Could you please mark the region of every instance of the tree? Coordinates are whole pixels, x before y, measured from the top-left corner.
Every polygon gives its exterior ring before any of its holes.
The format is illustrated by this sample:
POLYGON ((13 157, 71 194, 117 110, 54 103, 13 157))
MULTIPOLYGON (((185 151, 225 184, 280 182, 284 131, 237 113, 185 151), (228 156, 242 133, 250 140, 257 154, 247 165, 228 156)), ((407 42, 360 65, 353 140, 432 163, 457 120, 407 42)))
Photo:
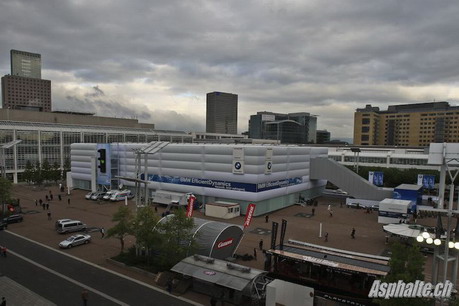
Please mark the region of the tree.
POLYGON ((54 162, 52 166, 51 171, 50 179, 53 180, 56 185, 58 181, 61 180, 61 172, 60 165, 56 162, 54 162))
POLYGON ((51 167, 48 160, 46 159, 45 159, 42 164, 41 169, 41 174, 43 178, 44 181, 46 182, 50 180, 51 180, 52 176, 51 167))
POLYGON ((168 270, 177 263, 188 255, 193 255, 196 248, 196 243, 193 234, 192 229, 194 226, 194 222, 192 218, 187 218, 184 210, 178 209, 174 215, 168 219, 168 221, 157 225, 158 229, 161 233, 162 239, 162 243, 159 249, 160 254, 159 255, 160 263, 163 269, 168 270))
MULTIPOLYGON (((397 282, 400 280, 406 283, 410 282, 414 282, 417 280, 424 280, 423 270, 424 271, 425 258, 421 252, 419 245, 405 245, 397 242, 391 245, 391 257, 389 261, 390 271, 383 279, 382 282, 392 283, 397 282)), ((418 306, 429 305, 433 302, 427 299, 419 298, 395 298, 386 300, 383 299, 373 300, 377 303, 384 306, 404 306, 409 305, 418 306)))
POLYGON ((158 216, 156 215, 150 207, 144 207, 139 209, 133 223, 132 230, 133 234, 136 238, 136 250, 144 249, 147 261, 148 263, 151 256, 150 251, 153 247, 158 247, 161 243, 162 240, 161 235, 155 228, 159 220, 158 216))
POLYGON ((132 229, 133 217, 130 209, 126 206, 120 206, 117 212, 113 215, 112 221, 118 222, 114 227, 110 228, 107 232, 107 237, 114 237, 119 239, 121 245, 121 249, 120 253, 123 253, 124 249, 124 240, 126 236, 132 233, 132 229))
POLYGON ((23 179, 30 184, 32 181, 33 183, 33 173, 34 169, 32 164, 30 160, 27 160, 25 168, 23 175, 23 179))
POLYGON ((43 179, 40 162, 38 161, 37 161, 33 170, 33 180, 36 184, 41 185, 43 183, 43 179))

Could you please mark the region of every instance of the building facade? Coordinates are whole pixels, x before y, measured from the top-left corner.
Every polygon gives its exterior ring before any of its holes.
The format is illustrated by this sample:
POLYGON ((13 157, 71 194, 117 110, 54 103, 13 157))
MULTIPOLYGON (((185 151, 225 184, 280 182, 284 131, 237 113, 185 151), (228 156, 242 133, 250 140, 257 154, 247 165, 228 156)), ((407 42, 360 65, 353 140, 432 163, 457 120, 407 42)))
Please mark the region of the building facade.
POLYGON ((230 93, 216 92, 207 93, 206 118, 206 132, 209 133, 232 134, 237 134, 238 100, 238 95, 230 93))
POLYGON ((418 146, 427 147, 431 143, 454 142, 459 142, 459 106, 450 106, 449 102, 431 102, 429 103, 423 103, 389 106, 386 111, 382 111, 377 107, 373 107, 369 105, 361 109, 357 109, 354 115, 354 145, 361 145, 418 146))
POLYGON ((316 143, 318 144, 322 144, 329 143, 331 139, 331 135, 329 131, 325 130, 317 130, 316 135, 316 143))
POLYGON ((284 144, 301 144, 316 143, 317 117, 306 112, 284 114, 268 112, 258 112, 257 114, 250 117, 249 124, 249 138, 258 139, 268 139, 277 140, 284 144))
POLYGON ((44 112, 51 112, 52 107, 51 90, 51 81, 47 80, 41 79, 41 55, 17 50, 10 50, 11 60, 11 74, 3 76, 1 80, 2 85, 2 108, 7 109, 14 109, 44 112))

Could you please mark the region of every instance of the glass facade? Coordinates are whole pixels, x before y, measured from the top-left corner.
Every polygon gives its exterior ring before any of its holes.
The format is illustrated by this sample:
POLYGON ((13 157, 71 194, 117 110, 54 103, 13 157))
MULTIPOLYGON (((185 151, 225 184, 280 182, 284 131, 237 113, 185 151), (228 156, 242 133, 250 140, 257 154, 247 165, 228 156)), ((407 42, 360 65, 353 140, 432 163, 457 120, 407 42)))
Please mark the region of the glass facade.
POLYGON ((61 153, 60 136, 60 132, 45 132, 40 132, 41 156, 42 161, 47 160, 51 166, 57 163, 60 167, 61 161, 61 153))
POLYGON ((27 161, 30 161, 34 166, 39 160, 39 132, 31 130, 29 131, 16 131, 16 138, 23 141, 16 145, 17 149, 17 169, 20 170, 26 169, 25 168, 27 161))

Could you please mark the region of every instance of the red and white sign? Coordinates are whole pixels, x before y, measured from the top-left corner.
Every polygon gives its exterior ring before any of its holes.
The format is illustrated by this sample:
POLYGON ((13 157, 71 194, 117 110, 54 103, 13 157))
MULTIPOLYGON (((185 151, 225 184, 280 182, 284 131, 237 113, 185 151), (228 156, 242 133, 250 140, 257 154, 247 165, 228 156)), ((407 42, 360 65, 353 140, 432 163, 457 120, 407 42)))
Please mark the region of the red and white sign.
POLYGON ((188 201, 187 211, 186 216, 189 218, 191 218, 193 213, 194 205, 194 203, 196 199, 196 197, 192 195, 190 195, 188 201))
POLYGON ((230 245, 233 243, 233 238, 230 238, 223 241, 220 241, 217 245, 217 249, 218 249, 229 246, 230 245))
POLYGON ((254 203, 250 203, 247 208, 246 215, 244 223, 244 229, 250 226, 251 221, 254 213, 255 211, 256 205, 254 203))

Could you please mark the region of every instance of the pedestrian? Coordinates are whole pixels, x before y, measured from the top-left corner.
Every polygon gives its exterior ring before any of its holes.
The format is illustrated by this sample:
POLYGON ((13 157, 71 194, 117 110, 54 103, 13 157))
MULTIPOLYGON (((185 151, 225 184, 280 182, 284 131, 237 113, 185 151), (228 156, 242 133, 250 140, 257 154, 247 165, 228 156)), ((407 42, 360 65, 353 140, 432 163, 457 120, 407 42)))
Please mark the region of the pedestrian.
POLYGON ((255 247, 253 250, 253 256, 256 261, 257 258, 257 252, 255 247))
POLYGON ((333 210, 330 210, 329 212, 329 216, 332 217, 333 217, 333 210))
POLYGON ((50 194, 50 200, 53 200, 53 194, 50 194))
POLYGON ((351 235, 352 239, 355 239, 355 228, 352 228, 351 235))
POLYGON ((45 201, 42 205, 44 211, 46 209, 46 205, 45 201))
POLYGON ((42 198, 41 200, 40 198, 39 201, 40 206, 42 206, 43 202, 42 198))
POLYGON ((265 223, 268 223, 269 221, 269 215, 266 215, 265 218, 265 223))
POLYGON ((49 210, 49 203, 46 203, 46 209, 49 210))
POLYGON ((328 232, 326 232, 325 235, 325 242, 328 242, 328 232))
POLYGON ((2 300, 0 306, 6 306, 6 298, 4 297, 2 297, 2 300))
POLYGON ((101 234, 101 238, 104 238, 105 234, 105 230, 103 226, 100 230, 101 234))
POLYGON ((2 256, 6 258, 7 256, 7 248, 5 246, 1 246, 0 249, 1 256, 2 256))
POLYGON ((89 293, 88 292, 85 288, 81 293, 81 296, 83 303, 84 306, 87 306, 88 298, 89 293))
POLYGON ((156 205, 154 209, 155 209, 155 212, 158 212, 158 209, 156 205))
POLYGON ((62 188, 62 184, 60 182, 59 186, 59 190, 63 189, 62 188))
POLYGON ((71 201, 69 197, 68 199, 68 205, 70 205, 70 201, 71 201))
POLYGON ((45 195, 45 200, 48 201, 49 199, 48 195, 45 195))
POLYGON ((315 208, 312 208, 312 216, 316 215, 315 214, 315 208))
POLYGON ((52 192, 50 189, 49 192, 50 196, 52 192))
POLYGON ((331 211, 331 205, 329 203, 328 208, 328 209, 326 210, 331 211))
POLYGON ((259 244, 259 249, 262 250, 263 250, 263 239, 260 239, 259 244))
POLYGON ((60 202, 62 199, 62 197, 59 193, 58 198, 60 202))
POLYGON ((38 202, 39 201, 35 200, 35 206, 38 206, 38 202))
POLYGON ((51 213, 52 212, 48 211, 47 216, 48 216, 48 220, 49 220, 53 219, 51 217, 51 213))

